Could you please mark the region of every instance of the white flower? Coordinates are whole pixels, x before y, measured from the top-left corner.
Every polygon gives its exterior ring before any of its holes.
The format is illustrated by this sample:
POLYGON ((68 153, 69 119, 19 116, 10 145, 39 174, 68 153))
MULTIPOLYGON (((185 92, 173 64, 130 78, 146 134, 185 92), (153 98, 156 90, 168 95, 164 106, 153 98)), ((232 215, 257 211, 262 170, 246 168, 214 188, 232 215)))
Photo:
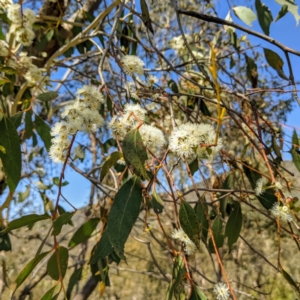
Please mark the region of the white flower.
POLYGON ((85 155, 85 153, 81 146, 79 144, 76 148, 75 146, 74 153, 75 158, 77 158, 84 159, 85 155))
POLYGON ((190 243, 192 242, 188 236, 183 230, 184 229, 180 228, 178 229, 174 229, 173 233, 172 231, 172 236, 174 239, 178 239, 183 242, 186 243, 190 243))
POLYGON ((31 25, 35 22, 36 18, 34 11, 28 8, 26 8, 25 10, 24 8, 23 15, 23 21, 25 21, 29 24, 31 25))
POLYGON ((157 83, 158 82, 158 78, 157 77, 153 75, 149 75, 148 78, 149 83, 151 86, 157 83))
POLYGON ((20 4, 12 4, 8 6, 7 11, 7 17, 14 23, 18 24, 22 23, 22 19, 21 6, 20 4))
POLYGON ((213 126, 206 124, 198 124, 186 123, 179 126, 172 131, 170 138, 170 150, 174 152, 179 156, 189 159, 195 158, 197 153, 198 158, 209 158, 214 155, 219 151, 222 146, 222 141, 220 138, 217 146, 212 146, 215 142, 215 132, 213 126))
POLYGON ((195 253, 197 249, 195 244, 193 243, 188 243, 186 244, 185 245, 184 250, 187 255, 191 255, 195 253))
POLYGON ((283 188, 280 182, 276 181, 275 182, 274 184, 275 188, 280 189, 282 189, 283 188))
POLYGON ((216 299, 219 300, 227 300, 229 298, 230 294, 228 286, 224 283, 219 282, 221 283, 217 283, 214 288, 214 294, 216 295, 216 299))
MULTIPOLYGON (((125 114, 127 114, 129 118, 131 114, 133 114, 141 120, 144 120, 145 118, 146 110, 142 108, 139 104, 127 104, 129 103, 125 104, 124 109, 125 114)), ((130 117, 133 118, 135 117, 130 117)))
POLYGON ((140 99, 140 98, 136 92, 132 93, 130 95, 132 99, 139 101, 140 99))
POLYGON ((262 177, 256 181, 255 193, 257 197, 258 196, 262 194, 264 192, 263 187, 267 182, 267 179, 264 177, 262 177))
POLYGON ((31 45, 34 38, 35 38, 35 34, 32 29, 32 28, 26 25, 23 27, 16 28, 16 31, 14 32, 16 39, 17 43, 18 42, 24 46, 29 46, 31 45))
MULTIPOLYGON (((169 44, 171 48, 182 54, 186 47, 183 37, 181 35, 177 37, 175 37, 169 41, 169 44)), ((186 34, 185 37, 187 41, 188 44, 192 42, 192 40, 193 40, 191 36, 186 34)))
POLYGON ((274 217, 279 218, 283 221, 287 222, 291 222, 293 219, 291 212, 288 206, 284 205, 282 206, 278 203, 276 202, 271 209, 271 213, 274 217))
POLYGON ((144 71, 144 63, 139 57, 132 55, 126 55, 122 57, 121 61, 122 65, 123 63, 124 71, 130 75, 132 75, 135 73, 139 75, 140 76, 142 76, 144 71))
POLYGON ((144 145, 150 149, 153 153, 157 148, 159 149, 164 146, 166 145, 166 141, 163 132, 159 129, 155 127, 148 125, 144 124, 140 127, 139 131, 141 135, 144 145))
POLYGON ((27 81, 29 86, 33 86, 42 81, 43 77, 43 69, 41 69, 36 66, 32 64, 29 68, 24 77, 27 81))
POLYGON ((196 247, 194 243, 183 230, 182 228, 178 229, 174 229, 173 233, 172 231, 172 236, 174 239, 178 239, 185 244, 184 251, 185 249, 186 254, 191 255, 196 251, 196 247))

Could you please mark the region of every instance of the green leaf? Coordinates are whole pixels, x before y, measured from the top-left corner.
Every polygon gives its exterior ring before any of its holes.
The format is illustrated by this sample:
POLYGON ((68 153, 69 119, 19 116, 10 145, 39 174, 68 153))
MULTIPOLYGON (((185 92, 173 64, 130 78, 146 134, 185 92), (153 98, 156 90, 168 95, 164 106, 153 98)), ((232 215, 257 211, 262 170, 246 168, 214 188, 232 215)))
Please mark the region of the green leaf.
POLYGON ((13 68, 9 67, 0 67, 0 72, 4 72, 5 74, 12 75, 18 74, 18 71, 13 68))
POLYGON ((292 149, 294 148, 295 150, 299 150, 299 147, 296 147, 293 145, 300 146, 299 142, 299 138, 298 138, 296 130, 294 128, 292 139, 292 149))
MULTIPOLYGON (((205 210, 208 214, 208 209, 206 204, 204 202, 204 208, 203 205, 199 202, 195 205, 194 210, 198 221, 200 232, 201 230, 201 238, 205 244, 206 244, 208 233, 208 221, 205 214, 205 210)), ((203 201, 205 201, 205 197, 203 196, 202 195, 203 201)))
POLYGON ((199 224, 194 210, 191 206, 190 204, 185 201, 182 201, 180 207, 179 212, 179 216, 180 224, 183 230, 194 243, 197 246, 199 243, 199 224))
POLYGON ((55 290, 57 286, 56 284, 54 287, 53 287, 45 293, 41 299, 42 300, 52 300, 52 297, 55 290))
POLYGON ((202 112, 204 116, 209 116, 210 118, 211 114, 204 100, 202 98, 200 102, 200 107, 199 107, 201 112, 202 112))
POLYGON ((260 1, 262 0, 256 0, 255 3, 255 5, 257 13, 259 23, 264 33, 269 36, 269 31, 270 25, 273 20, 272 14, 270 10, 265 4, 260 1))
POLYGON ((47 124, 37 115, 35 115, 35 128, 38 134, 41 138, 44 143, 47 150, 48 151, 49 151, 51 144, 51 136, 50 132, 51 130, 48 124, 47 124))
MULTIPOLYGON (((53 179, 52 177, 53 184, 58 185, 56 186, 60 186, 60 181, 59 177, 54 177, 53 179)), ((69 182, 67 181, 63 181, 61 185, 61 186, 65 186, 69 184, 69 182)))
POLYGON ((59 216, 53 223, 53 228, 52 235, 56 236, 60 234, 61 230, 63 225, 67 224, 72 218, 75 213, 76 212, 66 212, 59 216))
POLYGON ((0 26, 0 40, 5 40, 5 36, 2 31, 2 26, 0 26))
POLYGON ((26 185, 26 188, 24 192, 19 192, 18 195, 18 202, 21 203, 29 197, 30 193, 30 185, 26 185))
POLYGON ((195 175, 193 174, 199 170, 198 162, 198 160, 196 157, 196 159, 192 161, 189 165, 190 170, 192 175, 195 175))
POLYGON ((32 136, 33 132, 32 114, 32 111, 30 110, 25 113, 25 135, 26 139, 28 139, 32 136))
POLYGON ((281 265, 279 267, 281 273, 287 281, 295 291, 296 292, 299 297, 300 295, 300 293, 299 286, 287 272, 283 269, 281 265))
POLYGON ((134 171, 137 175, 141 176, 146 179, 148 178, 144 164, 148 157, 147 158, 147 153, 140 134, 138 130, 134 129, 125 135, 123 142, 122 147, 124 158, 126 162, 134 167, 134 171))
POLYGON ((0 145, 5 149, 5 153, 0 150, 0 156, 5 172, 7 176, 7 183, 12 193, 15 190, 20 180, 21 176, 21 171, 22 163, 21 159, 20 140, 17 133, 15 126, 9 119, 3 118, 0 122, 0 145))
POLYGON ((172 79, 168 82, 168 86, 172 91, 173 93, 178 94, 179 92, 178 86, 177 86, 176 82, 172 79))
POLYGON ((57 98, 59 94, 57 94, 59 93, 54 91, 51 91, 47 92, 40 94, 37 96, 35 97, 38 99, 45 102, 47 101, 51 101, 57 98))
MULTIPOLYGON (((216 245, 217 248, 219 248, 223 246, 224 240, 224 236, 222 233, 222 228, 223 224, 222 221, 219 216, 217 216, 214 221, 212 225, 212 229, 214 238, 216 245)), ((209 240, 209 249, 211 253, 215 253, 215 251, 211 237, 209 240)))
POLYGON ((204 294, 197 286, 193 286, 192 294, 190 298, 188 299, 191 300, 207 300, 207 298, 204 294))
POLYGON ((70 247, 74 247, 79 244, 84 242, 89 239, 92 233, 93 233, 97 226, 100 221, 100 219, 98 218, 94 218, 90 219, 86 222, 80 226, 74 234, 69 242, 68 246, 70 247))
POLYGON ((104 258, 114 251, 114 249, 110 242, 108 233, 107 228, 106 228, 103 233, 99 242, 97 243, 92 252, 91 257, 90 263, 93 264, 97 263, 98 260, 102 258, 104 258))
MULTIPOLYGON (((11 251, 12 249, 12 247, 9 235, 8 233, 0 233, 0 251, 11 251)), ((3 226, 1 226, 0 229, 1 230, 5 229, 5 227, 3 226)))
MULTIPOLYGON (((69 281, 66 294, 70 296, 74 287, 80 280, 82 276, 83 267, 79 267, 81 268, 75 269, 70 278, 69 281)), ((68 299, 70 299, 69 297, 68 299)))
POLYGON ((276 198, 275 193, 276 191, 273 189, 269 188, 268 189, 264 191, 261 195, 257 196, 258 199, 261 204, 264 208, 268 210, 271 209, 275 202, 276 204, 277 200, 277 196, 276 198))
MULTIPOLYGON (((229 173, 225 179, 225 180, 222 184, 222 189, 230 190, 235 188, 234 187, 235 178, 233 173, 229 173)), ((226 196, 228 197, 223 198, 219 201, 220 203, 220 211, 223 217, 224 218, 226 214, 227 201, 228 202, 230 198, 230 196, 226 196)), ((225 192, 220 194, 222 194, 222 196, 227 193, 225 192)))
POLYGON ((152 193, 151 204, 155 213, 158 214, 162 213, 163 211, 164 205, 163 201, 157 192, 154 190, 152 193))
POLYGON ((69 253, 67 248, 60 246, 57 250, 58 253, 54 252, 50 258, 47 264, 47 270, 48 274, 51 278, 55 280, 59 280, 60 279, 59 274, 59 270, 60 268, 62 279, 65 276, 68 264, 69 253), (57 260, 57 256, 58 254, 58 258, 57 260))
POLYGON ((293 149, 290 151, 292 156, 292 160, 297 169, 300 171, 300 151, 298 150, 293 149))
POLYGON ((22 120, 23 112, 20 112, 16 114, 9 118, 9 120, 14 124, 16 131, 17 129, 20 125, 22 120))
POLYGON ((183 281, 186 271, 186 270, 183 259, 180 255, 178 255, 175 260, 173 267, 172 276, 172 280, 170 283, 168 288, 166 300, 172 300, 174 295, 176 300, 178 299, 182 300, 181 299, 185 300, 186 299, 184 290, 184 286, 183 281))
POLYGON ((288 10, 294 17, 296 21, 296 22, 297 27, 299 22, 300 16, 298 13, 298 5, 297 5, 290 0, 274 0, 282 6, 286 5, 288 10))
POLYGON ((276 22, 280 19, 287 14, 288 10, 288 5, 284 4, 281 8, 280 11, 279 11, 277 16, 274 22, 276 22))
POLYGON ((288 80, 288 78, 284 75, 283 71, 283 67, 284 63, 280 56, 275 52, 269 49, 265 48, 262 49, 264 49, 264 53, 267 61, 270 66, 277 71, 278 75, 282 78, 288 80))
POLYGON ((149 12, 147 4, 145 0, 141 0, 141 8, 143 19, 143 21, 146 27, 154 34, 154 30, 153 30, 151 21, 149 12))
POLYGON ((34 269, 39 263, 50 251, 49 251, 42 253, 30 261, 22 270, 19 274, 16 279, 16 289, 22 284, 31 273, 34 269))
POLYGON ((109 268, 108 264, 107 263, 107 259, 101 259, 96 262, 98 263, 92 264, 90 265, 92 274, 100 283, 101 281, 105 283, 105 286, 110 286, 110 282, 108 274, 109 268))
POLYGON ((37 222, 40 221, 52 218, 47 214, 41 215, 33 214, 29 214, 31 215, 27 215, 20 218, 12 221, 8 223, 7 227, 1 233, 9 232, 9 231, 20 228, 26 226, 32 225, 37 222))
POLYGON ((105 162, 103 166, 102 166, 100 178, 100 183, 102 182, 105 176, 108 172, 111 167, 122 157, 123 157, 123 155, 122 153, 117 151, 118 152, 113 152, 105 162))
POLYGON ((254 60, 248 56, 246 55, 245 54, 246 64, 246 73, 247 77, 250 81, 252 85, 253 88, 256 88, 257 86, 258 77, 257 66, 254 60))
POLYGON ((256 16, 254 12, 249 8, 244 6, 238 6, 233 8, 234 12, 238 18, 248 25, 248 26, 252 26, 252 22, 256 20, 256 16))
POLYGON ((3 85, 7 84, 5 83, 10 83, 11 82, 8 78, 4 77, 0 77, 0 86, 3 85))
POLYGON ((140 207, 143 200, 142 191, 139 179, 135 175, 122 186, 118 192, 115 197, 112 205, 111 210, 108 216, 107 228, 106 228, 109 239, 112 246, 117 255, 123 259, 125 259, 124 254, 124 246, 132 228, 135 223, 140 211, 140 207))
POLYGON ((228 242, 229 250, 230 252, 232 248, 232 246, 238 239, 242 226, 242 216, 241 207, 239 203, 236 203, 236 205, 232 212, 231 213, 227 222, 225 230, 225 236, 229 237, 228 238, 228 242))

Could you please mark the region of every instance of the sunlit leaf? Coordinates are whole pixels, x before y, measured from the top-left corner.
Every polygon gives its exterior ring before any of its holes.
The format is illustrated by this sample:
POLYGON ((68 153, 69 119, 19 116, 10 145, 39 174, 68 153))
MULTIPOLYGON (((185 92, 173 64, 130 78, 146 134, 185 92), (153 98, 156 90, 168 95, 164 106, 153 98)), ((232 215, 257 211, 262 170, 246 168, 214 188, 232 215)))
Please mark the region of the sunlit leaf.
POLYGON ((249 8, 244 6, 235 6, 237 7, 233 7, 233 9, 237 17, 243 21, 245 23, 250 26, 252 26, 252 22, 256 20, 256 16, 254 12, 249 8))
POLYGON ((99 218, 93 218, 91 219, 90 219, 86 222, 80 226, 74 234, 69 242, 68 246, 70 247, 74 247, 79 244, 84 242, 89 239, 92 233, 93 233, 97 226, 100 220, 99 218))
POLYGON ((300 15, 298 13, 298 5, 297 5, 292 1, 294 0, 274 0, 282 6, 286 5, 287 6, 287 10, 293 15, 296 21, 296 25, 298 25, 300 17, 300 15))
POLYGON ((132 165, 136 174, 143 177, 144 179, 148 178, 144 164, 148 157, 147 154, 146 149, 144 145, 140 134, 138 130, 134 129, 125 135, 122 146, 125 161, 129 164, 132 165))
POLYGON ((30 215, 23 216, 19 218, 8 223, 7 227, 1 232, 8 232, 12 230, 17 229, 22 227, 31 225, 39 221, 40 221, 52 218, 48 214, 40 215, 34 214, 30 214, 30 215))
POLYGON ((264 49, 264 53, 267 61, 270 66, 277 71, 278 75, 282 78, 287 80, 287 78, 284 74, 283 71, 283 67, 284 63, 280 56, 275 52, 269 49, 265 48, 262 49, 264 49))
POLYGON ((59 92, 50 91, 48 92, 47 92, 40 94, 37 96, 35 97, 38 99, 45 102, 46 101, 51 101, 57 98, 59 94, 57 93, 59 92))
POLYGON ((52 235, 56 236, 60 234, 61 230, 63 225, 68 224, 70 220, 71 220, 75 213, 76 212, 66 212, 58 217, 58 218, 54 220, 53 224, 53 228, 52 235))
POLYGON ((122 153, 117 151, 118 152, 113 152, 107 159, 102 167, 101 172, 100 178, 100 182, 102 182, 105 176, 108 172, 111 167, 122 157, 123 157, 123 155, 122 153))
POLYGON ((28 263, 22 270, 19 274, 16 279, 16 289, 22 284, 31 273, 38 264, 50 251, 47 251, 37 256, 28 263))

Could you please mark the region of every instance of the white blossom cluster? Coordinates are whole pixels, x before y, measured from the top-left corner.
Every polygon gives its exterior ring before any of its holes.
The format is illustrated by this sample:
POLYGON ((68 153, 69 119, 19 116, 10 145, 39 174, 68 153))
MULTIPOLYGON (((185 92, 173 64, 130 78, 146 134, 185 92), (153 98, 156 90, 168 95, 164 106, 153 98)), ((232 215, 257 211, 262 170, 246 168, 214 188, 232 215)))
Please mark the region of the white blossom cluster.
POLYGON ((14 35, 17 42, 24 46, 31 46, 32 42, 35 37, 35 33, 33 32, 32 27, 36 19, 34 11, 28 8, 22 9, 21 5, 18 3, 15 4, 9 1, 0 2, 7 11, 7 18, 12 22, 9 33, 14 35))
POLYGON ((187 255, 191 255, 195 253, 197 249, 195 244, 194 243, 183 230, 181 227, 180 229, 176 229, 172 232, 172 236, 174 239, 178 239, 182 242, 184 243, 184 250, 187 255))
MULTIPOLYGON (((49 153, 52 160, 57 163, 61 163, 65 161, 67 152, 71 142, 70 137, 76 134, 78 131, 91 132, 104 125, 104 121, 102 117, 99 113, 100 106, 104 101, 103 95, 98 91, 96 87, 86 85, 77 91, 78 96, 73 103, 65 107, 65 108, 61 115, 65 120, 55 124, 51 131, 51 135, 54 136, 49 153)), ((77 147, 74 152, 75 157, 84 158, 83 150, 77 147)))
MULTIPOLYGON (((186 50, 186 46, 183 38, 181 34, 180 36, 172 38, 169 42, 169 46, 173 49, 177 51, 180 54, 184 54, 184 53, 186 50)), ((192 42, 193 39, 192 38, 190 35, 186 34, 185 37, 187 41, 188 44, 192 42)))
POLYGON ((213 158, 216 154, 222 147, 222 140, 220 137, 218 140, 218 144, 215 146, 210 146, 215 144, 216 135, 213 126, 206 124, 195 124, 188 122, 177 127, 172 131, 169 142, 169 147, 171 151, 175 152, 178 156, 183 157, 187 159, 194 159, 197 157, 200 159, 208 158, 209 159, 213 158))
POLYGON ((216 284, 214 288, 214 294, 216 295, 216 299, 219 300, 227 300, 229 298, 230 294, 228 286, 224 283, 219 282, 219 283, 216 284))
POLYGON ((274 217, 279 218, 283 221, 287 222, 291 222, 293 219, 290 209, 287 205, 280 205, 279 203, 275 203, 271 209, 271 213, 274 217))
POLYGON ((142 76, 144 72, 144 63, 139 57, 132 55, 126 55, 122 57, 121 62, 123 66, 125 72, 130 75, 136 74, 140 76, 142 76))
POLYGON ((255 193, 257 197, 258 196, 261 195, 264 191, 264 185, 266 185, 268 181, 267 180, 265 177, 262 177, 256 181, 255 193))
MULTIPOLYGON (((122 116, 114 116, 110 122, 109 126, 114 133, 117 134, 121 141, 123 140, 126 134, 131 130, 137 127, 145 118, 146 110, 142 108, 139 104, 125 104, 124 108, 124 112, 122 116)), ((151 125, 143 124, 139 129, 140 134, 145 145, 147 147, 154 152, 158 148, 160 148, 166 145, 166 141, 163 132, 159 129, 151 125)))

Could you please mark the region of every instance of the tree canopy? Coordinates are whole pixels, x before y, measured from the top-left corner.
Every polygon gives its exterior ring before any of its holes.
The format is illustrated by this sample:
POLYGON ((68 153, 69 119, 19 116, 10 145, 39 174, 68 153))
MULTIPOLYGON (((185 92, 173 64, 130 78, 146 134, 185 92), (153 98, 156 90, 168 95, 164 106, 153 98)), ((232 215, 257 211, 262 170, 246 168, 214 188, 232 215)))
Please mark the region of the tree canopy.
MULTIPOLYGON (((299 74, 293 62, 300 52, 272 37, 272 27, 292 14, 297 26, 300 18, 296 1, 277 0, 269 7, 260 0, 248 1, 242 5, 237 1, 227 1, 228 14, 221 17, 216 1, 83 0, 79 1, 64 0, 24 1, 0 0, 0 245, 2 264, 0 294, 6 299, 128 299, 291 299, 300 297, 298 260, 300 245, 297 177, 300 170, 300 142, 297 124, 286 125, 289 114, 300 101, 298 96, 299 74), (71 170, 90 183, 88 205, 83 205, 85 199, 72 199, 63 192, 73 179, 71 170), (260 26, 258 30, 251 27, 255 22, 260 26), (276 2, 278 7, 275 16, 273 6, 276 2)), ((77 185, 74 195, 84 187, 77 185)))

